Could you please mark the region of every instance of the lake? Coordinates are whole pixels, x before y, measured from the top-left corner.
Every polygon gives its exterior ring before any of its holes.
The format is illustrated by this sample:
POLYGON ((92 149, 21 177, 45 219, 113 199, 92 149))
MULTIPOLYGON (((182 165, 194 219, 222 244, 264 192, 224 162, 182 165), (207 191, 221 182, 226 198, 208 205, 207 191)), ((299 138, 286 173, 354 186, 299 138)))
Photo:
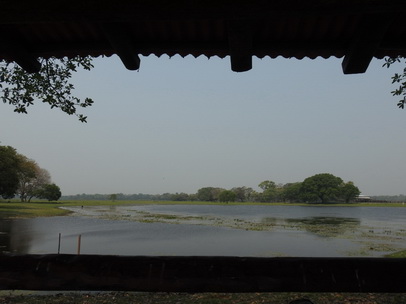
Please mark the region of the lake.
POLYGON ((45 217, 29 219, 0 220, 0 252, 23 254, 49 254, 58 252, 59 234, 61 234, 60 253, 76 254, 78 249, 78 236, 81 236, 80 254, 132 255, 215 256, 244 256, 267 257, 285 256, 316 257, 334 257, 365 256, 378 257, 406 248, 406 208, 386 207, 335 207, 313 206, 226 205, 225 205, 157 205, 83 207, 72 207, 67 209, 74 211, 73 215, 60 217, 45 217))

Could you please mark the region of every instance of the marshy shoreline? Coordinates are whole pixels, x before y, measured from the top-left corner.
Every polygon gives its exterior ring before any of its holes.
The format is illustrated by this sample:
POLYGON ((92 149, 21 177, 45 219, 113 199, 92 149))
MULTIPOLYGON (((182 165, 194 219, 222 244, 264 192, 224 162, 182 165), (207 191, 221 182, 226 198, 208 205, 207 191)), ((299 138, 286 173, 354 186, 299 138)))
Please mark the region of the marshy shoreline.
MULTIPOLYGON (((376 293, 247 293, 163 293, 127 292, 51 292, 47 293, 32 291, 0 291, 0 303, 9 304, 41 304, 45 303, 50 304, 74 303, 79 304, 128 303, 140 304, 144 303, 187 304, 197 303, 212 304, 233 303, 244 304, 258 304, 262 303, 277 304, 286 304, 295 299, 304 298, 310 299, 315 304, 341 304, 345 303, 358 304, 389 304, 406 303, 406 293, 394 294, 376 293)), ((158 202, 136 201, 127 202, 119 201, 114 202, 104 201, 73 201, 56 203, 40 202, 27 203, 11 202, 0 202, 0 212, 2 218, 27 218, 49 216, 59 216, 74 215, 73 211, 64 208, 76 207, 85 208, 89 206, 103 206, 107 208, 126 205, 130 206, 158 204, 167 205, 191 204, 195 205, 200 204, 195 202, 158 202)), ((199 220, 206 220, 210 226, 210 219, 198 219, 191 217, 176 216, 170 215, 141 213, 139 218, 133 219, 139 221, 169 222, 181 224, 187 222, 199 220)), ((273 227, 269 223, 259 226, 247 226, 252 223, 228 222, 219 223, 225 225, 232 225, 231 228, 244 229, 269 229, 273 227)), ((369 207, 404 207, 404 204, 382 204, 360 203, 359 204, 333 205, 324 205, 322 206, 369 207)), ((293 229, 302 229, 304 225, 312 227, 312 223, 299 222, 291 224, 293 229)), ((226 204, 215 203, 211 205, 239 205, 237 204, 226 204)), ((116 217, 117 220, 129 219, 126 217, 116 217)), ((277 205, 298 206, 291 204, 270 204, 277 205)), ((406 257, 405 250, 399 257, 406 257)), ((329 233, 328 230, 322 233, 329 233)))
POLYGON ((165 205, 219 205, 232 206, 236 205, 269 206, 308 206, 331 207, 406 207, 406 203, 398 202, 384 203, 380 202, 372 203, 350 203, 346 204, 340 203, 321 204, 289 203, 249 203, 245 202, 241 203, 236 202, 234 203, 207 202, 193 201, 126 201, 116 200, 118 201, 99 200, 75 201, 75 200, 51 202, 43 200, 28 202, 21 202, 17 200, 0 200, 0 218, 27 218, 49 216, 61 216, 68 215, 72 212, 62 207, 75 207, 98 206, 120 206, 165 205))

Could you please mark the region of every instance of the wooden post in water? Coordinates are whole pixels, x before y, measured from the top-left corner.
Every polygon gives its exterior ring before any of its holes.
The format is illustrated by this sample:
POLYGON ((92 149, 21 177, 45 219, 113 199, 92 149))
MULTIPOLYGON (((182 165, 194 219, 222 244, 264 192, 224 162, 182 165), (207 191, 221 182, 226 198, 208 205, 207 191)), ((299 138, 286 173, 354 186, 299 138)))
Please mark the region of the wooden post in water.
POLYGON ((77 255, 80 255, 81 243, 81 235, 79 235, 78 238, 78 242, 77 255))
POLYGON ((61 233, 59 233, 58 246, 58 254, 60 254, 60 250, 61 240, 61 233))

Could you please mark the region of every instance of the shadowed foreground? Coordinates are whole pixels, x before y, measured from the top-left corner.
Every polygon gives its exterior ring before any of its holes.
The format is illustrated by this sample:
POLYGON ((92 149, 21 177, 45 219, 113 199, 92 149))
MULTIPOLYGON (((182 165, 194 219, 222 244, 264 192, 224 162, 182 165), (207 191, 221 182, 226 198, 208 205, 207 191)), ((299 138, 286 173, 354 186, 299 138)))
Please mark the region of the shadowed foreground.
POLYGON ((149 292, 188 292, 192 293, 213 292, 239 293, 244 292, 349 292, 376 293, 405 293, 406 260, 393 258, 263 258, 237 257, 169 257, 79 255, 45 255, 0 256, 0 290, 13 290, 78 291, 126 291, 149 292))
POLYGON ((391 304, 406 303, 404 281, 406 273, 406 259, 342 258, 256 258, 222 257, 137 257, 82 255, 27 255, 25 256, 0 256, 0 299, 0 303, 9 304, 35 304, 72 303, 79 304, 126 303, 191 304, 197 303, 212 304, 228 303, 249 304, 298 303, 331 304, 391 304), (52 295, 48 292, 41 294, 29 290, 53 290, 52 295), (28 290, 13 293, 9 290, 28 290), (301 303, 297 299, 310 299, 301 303), (92 290, 99 290, 99 292, 88 292, 92 290))
POLYGON ((406 293, 396 294, 374 294, 368 293, 364 294, 346 293, 249 293, 245 294, 237 293, 198 293, 194 294, 184 293, 141 293, 114 292, 110 293, 85 294, 70 293, 51 295, 17 295, 13 294, 0 296, 0 303, 9 304, 87 304, 98 304, 111 303, 122 304, 126 303, 139 304, 193 304, 197 303, 206 304, 228 304, 232 303, 239 304, 287 304, 292 301, 297 299, 304 298, 310 299, 314 304, 393 304, 406 303, 406 293))

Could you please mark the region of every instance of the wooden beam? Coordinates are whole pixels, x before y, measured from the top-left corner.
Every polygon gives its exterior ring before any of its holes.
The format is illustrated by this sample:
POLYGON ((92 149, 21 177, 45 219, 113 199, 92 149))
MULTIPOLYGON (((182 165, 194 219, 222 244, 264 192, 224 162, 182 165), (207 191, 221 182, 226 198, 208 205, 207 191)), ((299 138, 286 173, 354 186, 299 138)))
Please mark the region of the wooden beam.
POLYGON ((378 14, 372 15, 364 16, 360 24, 352 43, 345 56, 342 63, 342 66, 344 74, 349 74, 364 73, 367 69, 375 53, 379 47, 384 37, 389 26, 393 19, 393 15, 378 14))
POLYGON ((159 292, 378 292, 406 292, 406 259, 372 258, 264 258, 242 257, 164 257, 130 256, 74 255, 47 255, 0 256, 0 290, 113 290, 159 292))
MULTIPOLYGON (((213 41, 209 42, 203 41, 199 42, 195 41, 155 41, 153 42, 141 42, 137 43, 137 49, 138 53, 147 55, 152 54, 192 54, 196 56, 203 54, 210 54, 207 56, 219 56, 223 58, 229 54, 229 46, 227 42, 223 41, 213 41)), ((274 41, 270 42, 266 41, 255 41, 253 48, 253 56, 262 56, 269 53, 270 48, 275 53, 293 52, 298 49, 302 50, 303 54, 312 54, 322 52, 326 54, 331 51, 330 57, 337 54, 345 54, 347 49, 347 45, 344 41, 328 42, 296 42, 274 41)), ((31 46, 32 52, 46 58, 51 57, 54 53, 66 53, 71 54, 86 55, 90 53, 96 56, 103 54, 110 56, 114 52, 109 42, 105 41, 92 42, 84 41, 77 42, 47 43, 43 43, 31 46)), ((378 52, 374 55, 385 54, 393 54, 392 56, 401 55, 406 48, 406 41, 392 41, 389 43, 385 41, 380 46, 378 52)), ((4 49, 0 46, 0 52, 4 49)))
POLYGON ((140 66, 140 59, 137 51, 135 48, 134 43, 129 35, 126 31, 125 27, 119 24, 115 24, 104 24, 103 27, 104 32, 109 42, 116 52, 127 69, 132 70, 138 70, 140 66))
POLYGON ((7 53, 10 60, 15 62, 28 73, 35 73, 40 71, 41 65, 36 56, 29 52, 29 48, 21 42, 17 34, 13 34, 11 30, 10 30, 2 34, 2 45, 1 49, 7 53))
POLYGON ((40 71, 41 67, 41 65, 39 61, 34 57, 29 54, 23 54, 25 55, 20 55, 15 57, 14 61, 22 68, 28 73, 36 73, 40 71))
POLYGON ((238 20, 228 21, 227 27, 230 57, 231 63, 231 69, 236 72, 243 72, 252 69, 252 61, 253 49, 252 51, 253 44, 252 29, 250 23, 246 21, 238 20))
POLYGON ((200 19, 205 20, 223 18, 233 18, 237 12, 239 17, 250 18, 272 18, 276 16, 317 16, 349 14, 356 12, 381 13, 385 12, 406 13, 406 5, 403 0, 391 1, 386 0, 364 1, 333 1, 317 0, 307 4, 303 4, 303 0, 287 1, 265 1, 261 0, 239 1, 219 1, 215 2, 205 1, 186 1, 176 0, 170 1, 164 0, 152 1, 138 1, 118 0, 114 1, 102 0, 97 1, 97 10, 92 1, 74 0, 61 0, 57 1, 45 0, 36 1, 28 0, 8 1, 2 5, 0 12, 0 23, 5 24, 26 23, 61 22, 80 21, 84 19, 94 22, 126 22, 152 20, 169 20, 184 19, 186 15, 188 19, 200 19))

